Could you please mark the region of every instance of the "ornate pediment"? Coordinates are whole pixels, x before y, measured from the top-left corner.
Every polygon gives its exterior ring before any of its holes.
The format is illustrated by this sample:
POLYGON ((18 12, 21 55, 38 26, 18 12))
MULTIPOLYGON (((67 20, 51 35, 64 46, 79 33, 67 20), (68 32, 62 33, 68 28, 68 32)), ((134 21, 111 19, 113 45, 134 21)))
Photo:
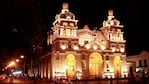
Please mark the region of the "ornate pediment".
POLYGON ((105 45, 101 42, 99 40, 95 40, 85 45, 87 48, 91 48, 95 50, 99 50, 98 49, 104 50, 106 47, 106 45, 105 45))

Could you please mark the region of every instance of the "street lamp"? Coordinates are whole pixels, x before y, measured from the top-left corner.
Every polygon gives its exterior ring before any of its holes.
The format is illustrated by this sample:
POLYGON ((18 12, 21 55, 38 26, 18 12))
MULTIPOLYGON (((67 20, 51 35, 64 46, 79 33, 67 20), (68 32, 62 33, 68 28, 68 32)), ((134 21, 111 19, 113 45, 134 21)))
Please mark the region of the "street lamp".
POLYGON ((11 61, 5 68, 4 70, 3 68, 3 72, 5 70, 7 75, 7 73, 11 73, 6 69, 11 68, 9 69, 13 68, 14 64, 15 66, 15 61, 11 61))
POLYGON ((25 73, 25 58, 24 60, 25 56, 23 55, 21 55, 20 58, 23 59, 24 59, 23 62, 23 77, 25 73))
POLYGON ((17 59, 14 61, 18 62, 21 60, 17 59))
POLYGON ((10 67, 16 64, 15 63, 14 61, 13 61, 9 63, 8 67, 10 67))
POLYGON ((19 57, 23 59, 24 57, 24 55, 22 55, 19 57))

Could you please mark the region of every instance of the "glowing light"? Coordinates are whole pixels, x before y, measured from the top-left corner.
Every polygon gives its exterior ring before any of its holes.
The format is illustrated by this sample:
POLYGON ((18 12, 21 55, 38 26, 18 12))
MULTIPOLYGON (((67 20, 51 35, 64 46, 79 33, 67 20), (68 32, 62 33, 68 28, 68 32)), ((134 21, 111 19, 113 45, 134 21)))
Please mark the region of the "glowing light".
POLYGON ((15 63, 13 60, 10 64, 10 65, 14 65, 15 63))
POLYGON ((8 66, 6 68, 10 67, 16 64, 15 63, 13 60, 12 62, 10 62, 8 66))
POLYGON ((104 50, 105 50, 106 47, 105 46, 101 46, 101 49, 104 50))
POLYGON ((78 50, 79 48, 79 47, 75 45, 73 48, 75 49, 73 50, 78 50))
POLYGON ((65 66, 66 69, 68 69, 68 66, 65 66))
POLYGON ((74 76, 75 74, 75 62, 76 64, 75 60, 75 56, 72 54, 68 54, 66 57, 66 66, 68 66, 66 70, 67 71, 67 75, 70 76, 74 76))
POLYGON ((16 71, 11 74, 15 75, 22 74, 22 71, 16 71))
POLYGON ((119 48, 116 48, 116 51, 119 51, 119 48))
POLYGON ((5 69, 9 68, 7 67, 6 65, 5 69))
POLYGON ((74 36, 77 36, 76 31, 75 29, 74 32, 74 36))
POLYGON ((120 51, 123 52, 126 50, 124 48, 120 48, 120 51))
POLYGON ((21 60, 17 59, 16 58, 16 62, 19 62, 21 60))
POLYGON ((71 17, 69 16, 65 17, 68 19, 71 19, 71 17))
POLYGON ((55 72, 55 76, 57 77, 66 76, 66 73, 64 72, 55 72))
POLYGON ((104 72, 105 79, 106 78, 112 78, 110 77, 114 78, 114 72, 104 72))
POLYGON ((142 71, 141 70, 141 68, 136 68, 136 72, 142 71))
POLYGON ((79 79, 81 79, 82 73, 81 71, 77 71, 76 74, 77 72, 76 77, 79 79))
POLYGON ((112 52, 115 52, 116 48, 115 50, 115 47, 110 48, 112 49, 112 52))
POLYGON ((61 45, 61 49, 64 50, 66 49, 66 45, 61 45))
POLYGON ((70 33, 70 29, 66 29, 66 35, 68 36, 72 35, 70 33))
POLYGON ((97 48, 97 45, 93 45, 93 49, 96 50, 97 50, 98 46, 97 48))
POLYGON ((92 64, 89 64, 89 66, 92 66, 92 64))
POLYGON ((98 52, 94 52, 90 54, 92 55, 89 56, 89 71, 90 75, 100 75, 101 69, 101 67, 99 70, 99 66, 101 66, 103 62, 101 54, 97 53, 98 52))
POLYGON ((24 58, 23 54, 22 56, 21 54, 20 58, 24 58))
POLYGON ((114 25, 114 22, 112 21, 109 23, 112 25, 114 25))
POLYGON ((90 45, 85 45, 85 46, 88 50, 90 47, 90 45))
POLYGON ((5 69, 2 69, 3 72, 5 69))

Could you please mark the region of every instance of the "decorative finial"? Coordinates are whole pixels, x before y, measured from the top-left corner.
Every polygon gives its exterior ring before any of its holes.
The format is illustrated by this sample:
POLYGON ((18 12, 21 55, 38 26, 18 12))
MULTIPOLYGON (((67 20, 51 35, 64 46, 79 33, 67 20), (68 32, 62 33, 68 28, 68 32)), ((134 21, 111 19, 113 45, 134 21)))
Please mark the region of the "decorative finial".
POLYGON ((113 14, 113 10, 108 10, 108 20, 110 20, 114 18, 113 14))
POLYGON ((113 16, 113 10, 108 10, 108 14, 109 16, 113 16))
POLYGON ((69 4, 65 2, 65 3, 62 4, 62 8, 64 9, 68 9, 69 4))

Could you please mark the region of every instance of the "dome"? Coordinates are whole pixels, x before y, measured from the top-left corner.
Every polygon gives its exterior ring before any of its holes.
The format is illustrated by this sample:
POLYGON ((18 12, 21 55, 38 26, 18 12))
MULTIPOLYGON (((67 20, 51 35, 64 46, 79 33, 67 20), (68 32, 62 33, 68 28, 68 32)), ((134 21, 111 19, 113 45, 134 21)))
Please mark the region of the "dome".
POLYGON ((70 12, 64 12, 66 13, 62 13, 58 16, 60 16, 60 18, 69 19, 74 19, 74 14, 73 14, 70 12))
POLYGON ((73 19, 74 20, 75 18, 74 14, 70 12, 69 11, 69 4, 67 3, 63 3, 62 5, 62 9, 60 15, 59 13, 59 18, 66 19, 73 19))
POLYGON ((114 18, 113 14, 113 10, 109 10, 108 13, 108 20, 107 20, 103 22, 103 26, 119 26, 120 25, 120 21, 114 18))

